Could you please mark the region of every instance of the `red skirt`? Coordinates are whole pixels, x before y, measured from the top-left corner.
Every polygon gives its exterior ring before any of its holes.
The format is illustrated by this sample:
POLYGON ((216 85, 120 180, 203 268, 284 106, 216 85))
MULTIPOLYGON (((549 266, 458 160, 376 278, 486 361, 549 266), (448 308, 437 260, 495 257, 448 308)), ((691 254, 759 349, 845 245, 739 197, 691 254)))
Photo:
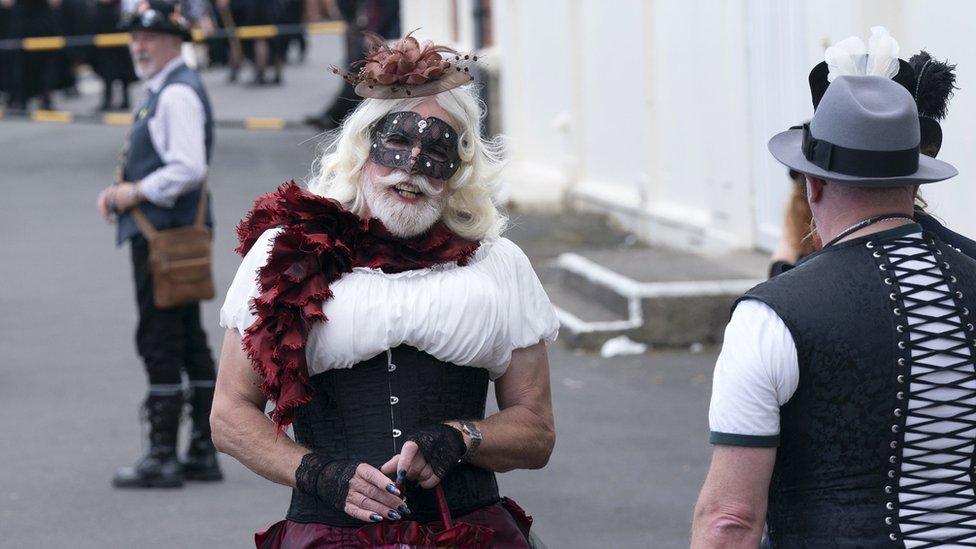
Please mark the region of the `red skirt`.
MULTIPOLYGON (((304 549, 308 548, 339 549, 363 546, 356 534, 360 527, 338 527, 316 523, 303 523, 283 520, 274 524, 264 531, 255 534, 256 549, 304 549)), ((500 502, 479 509, 471 513, 455 518, 456 522, 488 527, 493 531, 492 546, 519 549, 530 549, 528 538, 532 520, 513 500, 503 497, 500 502)), ((443 525, 438 521, 424 524, 435 531, 443 529, 443 525)))

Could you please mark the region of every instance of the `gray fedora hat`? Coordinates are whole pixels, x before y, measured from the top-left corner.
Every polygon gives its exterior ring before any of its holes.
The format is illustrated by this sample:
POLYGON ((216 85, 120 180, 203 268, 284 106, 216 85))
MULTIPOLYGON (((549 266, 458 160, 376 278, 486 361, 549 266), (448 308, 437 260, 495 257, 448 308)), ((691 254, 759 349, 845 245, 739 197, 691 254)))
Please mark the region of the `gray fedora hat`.
POLYGON ((878 76, 840 76, 829 85, 810 123, 775 135, 768 143, 769 150, 776 159, 793 170, 822 179, 850 185, 879 187, 922 184, 949 179, 959 173, 951 164, 919 154, 920 135, 919 120, 915 100, 905 88, 890 79, 878 76))

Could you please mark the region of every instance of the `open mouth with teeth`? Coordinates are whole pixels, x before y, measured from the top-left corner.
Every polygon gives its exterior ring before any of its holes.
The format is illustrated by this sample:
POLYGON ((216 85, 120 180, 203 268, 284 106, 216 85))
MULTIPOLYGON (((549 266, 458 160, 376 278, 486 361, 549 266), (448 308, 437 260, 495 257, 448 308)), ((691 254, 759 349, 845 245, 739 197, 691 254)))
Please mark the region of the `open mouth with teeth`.
POLYGON ((416 200, 426 195, 417 188, 413 184, 403 183, 402 184, 398 184, 392 187, 392 191, 401 197, 411 200, 416 200))

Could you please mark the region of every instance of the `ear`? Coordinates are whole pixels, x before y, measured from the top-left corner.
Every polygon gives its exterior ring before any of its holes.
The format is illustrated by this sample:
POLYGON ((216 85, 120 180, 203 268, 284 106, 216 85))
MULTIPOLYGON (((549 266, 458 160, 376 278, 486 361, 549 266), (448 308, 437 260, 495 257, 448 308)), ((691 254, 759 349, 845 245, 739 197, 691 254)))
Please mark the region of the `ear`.
POLYGON ((807 196, 808 200, 810 204, 819 203, 823 198, 823 191, 826 184, 825 180, 808 175, 805 175, 807 196))

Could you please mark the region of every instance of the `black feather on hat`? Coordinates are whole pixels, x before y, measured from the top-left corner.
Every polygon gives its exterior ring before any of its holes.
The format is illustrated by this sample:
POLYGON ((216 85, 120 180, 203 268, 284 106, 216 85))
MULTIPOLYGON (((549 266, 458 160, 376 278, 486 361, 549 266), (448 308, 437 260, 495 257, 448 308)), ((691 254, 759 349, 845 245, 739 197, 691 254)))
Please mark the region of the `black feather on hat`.
POLYGON ((919 114, 941 120, 947 115, 948 100, 952 97, 954 89, 958 89, 955 85, 955 65, 933 59, 929 53, 923 50, 910 58, 909 62, 915 71, 917 79, 915 93, 919 114))
POLYGON ((947 114, 948 102, 956 88, 955 83, 955 72, 956 65, 936 60, 927 52, 923 50, 908 60, 916 75, 915 94, 917 106, 920 118, 921 140, 921 148, 934 156, 938 153, 942 142, 942 131, 939 123, 947 114))

